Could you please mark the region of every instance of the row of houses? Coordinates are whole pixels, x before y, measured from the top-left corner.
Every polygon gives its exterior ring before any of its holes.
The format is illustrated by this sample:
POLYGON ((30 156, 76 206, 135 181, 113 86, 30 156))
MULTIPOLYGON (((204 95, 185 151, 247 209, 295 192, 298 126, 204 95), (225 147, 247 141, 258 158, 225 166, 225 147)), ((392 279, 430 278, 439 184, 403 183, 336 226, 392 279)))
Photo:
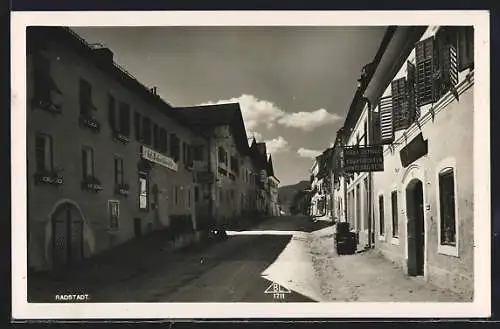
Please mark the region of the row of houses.
POLYGON ((248 139, 239 103, 181 108, 173 106, 160 98, 156 88, 147 88, 114 61, 112 52, 109 48, 91 46, 70 29, 61 27, 32 27, 27 29, 27 101, 28 207, 28 267, 35 270, 49 270, 71 265, 134 238, 159 230, 166 230, 174 237, 181 235, 198 236, 211 225, 226 225, 239 218, 257 218, 278 214, 277 193, 279 181, 275 176, 271 156, 268 157, 265 143, 248 139))
POLYGON ((311 215, 329 216, 337 222, 346 220, 357 234, 360 247, 376 248, 386 257, 397 264, 410 276, 419 276, 440 286, 472 295, 473 288, 474 212, 473 152, 474 88, 474 29, 469 26, 424 26, 420 27, 389 27, 373 61, 363 68, 357 89, 342 128, 337 131, 333 145, 316 158, 311 178, 313 191, 311 215))

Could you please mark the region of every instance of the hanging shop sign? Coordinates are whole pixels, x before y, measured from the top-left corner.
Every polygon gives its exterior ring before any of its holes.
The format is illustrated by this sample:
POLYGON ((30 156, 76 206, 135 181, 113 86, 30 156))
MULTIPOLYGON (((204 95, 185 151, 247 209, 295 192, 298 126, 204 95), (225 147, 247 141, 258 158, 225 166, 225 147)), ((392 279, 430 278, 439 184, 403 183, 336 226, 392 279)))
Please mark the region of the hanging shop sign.
POLYGON ((422 133, 420 133, 411 141, 407 145, 401 149, 400 153, 400 157, 403 168, 405 168, 415 161, 424 156, 428 153, 428 141, 423 139, 422 133))
POLYGON ((343 170, 346 172, 371 172, 384 171, 383 146, 353 146, 351 147, 344 147, 343 152, 343 170))
POLYGON ((174 171, 178 171, 178 165, 173 159, 153 150, 147 147, 143 146, 141 148, 141 155, 143 159, 153 162, 165 167, 174 171))

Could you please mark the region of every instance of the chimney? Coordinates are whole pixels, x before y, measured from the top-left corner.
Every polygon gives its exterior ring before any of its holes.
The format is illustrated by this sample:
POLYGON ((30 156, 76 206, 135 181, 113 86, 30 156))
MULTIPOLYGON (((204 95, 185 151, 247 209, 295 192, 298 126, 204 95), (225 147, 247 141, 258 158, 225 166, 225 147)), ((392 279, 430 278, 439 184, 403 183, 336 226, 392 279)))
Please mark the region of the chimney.
POLYGON ((156 87, 152 87, 150 90, 152 94, 157 95, 158 95, 157 91, 157 87, 155 86, 156 87))
POLYGON ((112 51, 108 48, 103 47, 101 48, 94 48, 93 50, 95 54, 99 56, 102 60, 109 63, 113 63, 113 59, 114 55, 112 51))

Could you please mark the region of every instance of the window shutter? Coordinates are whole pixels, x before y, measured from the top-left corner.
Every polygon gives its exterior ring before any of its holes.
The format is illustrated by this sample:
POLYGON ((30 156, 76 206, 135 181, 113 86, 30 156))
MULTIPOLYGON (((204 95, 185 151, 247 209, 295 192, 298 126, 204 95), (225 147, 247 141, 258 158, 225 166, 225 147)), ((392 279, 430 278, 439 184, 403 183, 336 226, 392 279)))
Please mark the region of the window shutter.
POLYGON ((381 138, 380 131, 381 133, 380 124, 380 110, 377 112, 373 112, 372 115, 372 130, 373 128, 372 139, 373 137, 372 144, 375 145, 379 145, 381 142, 381 138))
POLYGON ((463 27, 458 27, 458 66, 460 72, 468 68, 473 68, 474 64, 474 28, 471 26, 467 26, 463 27))
POLYGON ((458 83, 458 69, 457 46, 457 31, 453 28, 442 27, 437 33, 436 36, 437 51, 438 57, 437 64, 438 68, 435 81, 436 87, 435 102, 447 92, 451 91, 458 100, 458 94, 456 91, 455 87, 458 83))
POLYGON ((435 63, 434 62, 434 38, 431 37, 424 40, 417 42, 415 47, 416 59, 416 105, 421 106, 432 103, 434 100, 434 91, 433 76, 435 63))
POLYGON ((416 67, 412 62, 407 61, 407 79, 408 97, 410 116, 410 124, 414 122, 420 118, 420 109, 416 103, 416 67))
POLYGON ((391 144, 394 139, 393 118, 392 103, 392 99, 391 95, 386 97, 382 97, 379 102, 380 127, 380 144, 391 144))
POLYGON ((393 121, 393 125, 394 131, 404 130, 409 127, 410 118, 409 107, 409 102, 407 82, 405 77, 395 80, 391 84, 392 99, 393 121))

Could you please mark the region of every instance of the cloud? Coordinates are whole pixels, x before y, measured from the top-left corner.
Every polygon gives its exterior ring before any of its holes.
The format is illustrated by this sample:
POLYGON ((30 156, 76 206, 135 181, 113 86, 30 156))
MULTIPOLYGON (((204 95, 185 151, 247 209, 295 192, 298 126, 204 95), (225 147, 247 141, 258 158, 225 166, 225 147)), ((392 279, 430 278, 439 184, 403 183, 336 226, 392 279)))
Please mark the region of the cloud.
POLYGON ((329 124, 334 123, 342 119, 342 117, 336 114, 331 114, 324 109, 320 109, 310 112, 300 112, 288 114, 281 117, 278 121, 278 123, 288 127, 291 127, 301 129, 305 131, 310 131, 321 126, 329 124))
POLYGON ((239 103, 244 121, 247 129, 252 129, 262 124, 266 124, 269 129, 276 123, 277 119, 283 116, 285 112, 279 108, 273 103, 269 101, 259 99, 253 95, 243 94, 243 95, 229 99, 216 101, 217 102, 208 102, 200 105, 211 105, 229 103, 239 103))
POLYGON ((262 134, 256 131, 247 130, 247 135, 249 144, 251 144, 253 139, 254 136, 255 138, 258 142, 263 140, 264 138, 262 134))
POLYGON ((297 153, 300 157, 309 158, 314 158, 322 153, 322 151, 318 150, 307 149, 303 148, 299 148, 297 151, 297 153))
POLYGON ((289 150, 289 143, 281 136, 278 137, 270 140, 266 140, 266 147, 268 152, 272 154, 275 154, 281 152, 285 152, 289 150))
POLYGON ((303 112, 287 113, 272 102, 266 100, 262 100, 252 95, 244 94, 240 96, 227 99, 207 102, 199 105, 212 105, 230 103, 239 103, 246 128, 251 131, 259 126, 264 125, 268 128, 272 128, 276 123, 287 127, 300 129, 306 131, 310 131, 316 128, 333 123, 343 119, 342 117, 336 114, 332 114, 322 108, 311 112, 303 112))

